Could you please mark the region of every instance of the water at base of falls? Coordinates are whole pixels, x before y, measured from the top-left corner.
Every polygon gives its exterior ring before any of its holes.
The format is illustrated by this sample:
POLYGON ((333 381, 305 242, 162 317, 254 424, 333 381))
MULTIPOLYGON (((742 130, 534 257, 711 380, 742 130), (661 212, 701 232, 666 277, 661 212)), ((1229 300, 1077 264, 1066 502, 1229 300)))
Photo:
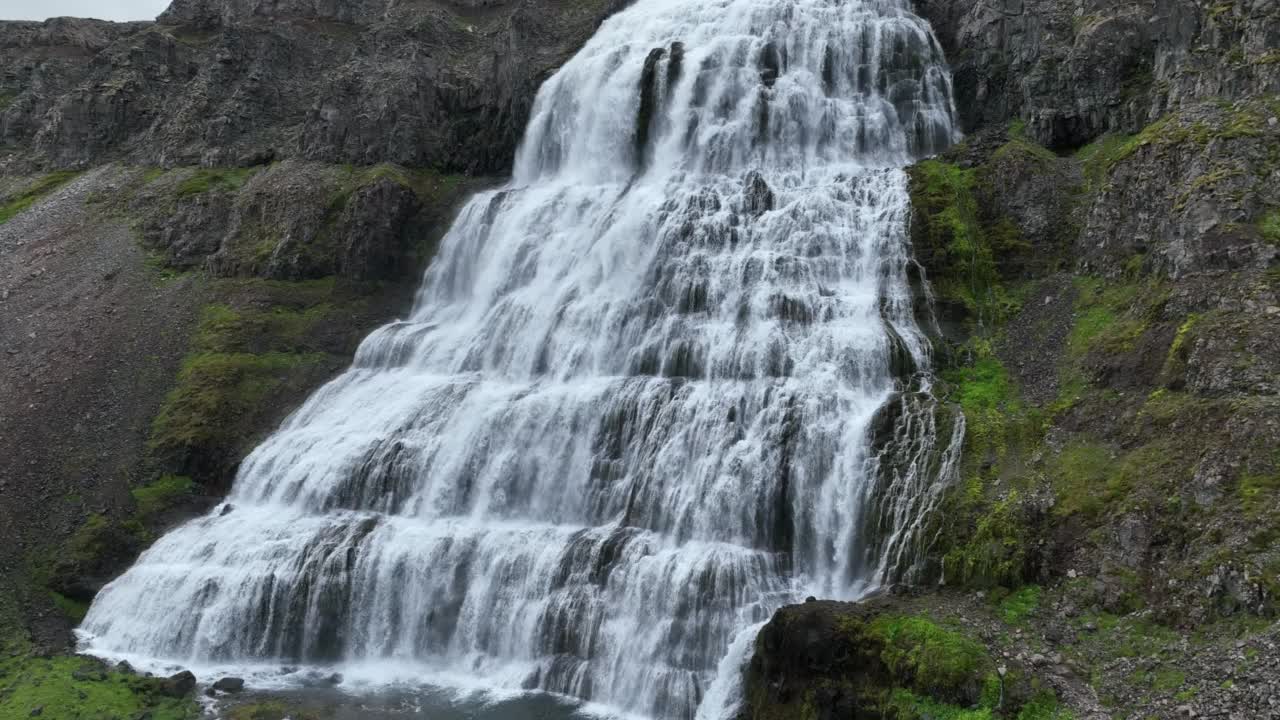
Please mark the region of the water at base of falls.
POLYGON ((397 668, 434 683, 465 675, 489 686, 549 690, 655 718, 686 718, 733 695, 734 654, 746 655, 749 628, 807 594, 847 598, 918 572, 927 514, 950 475, 961 424, 947 420, 929 397, 929 355, 908 276, 906 162, 939 150, 954 139, 949 81, 937 42, 904 0, 639 0, 611 20, 540 92, 511 183, 472 199, 451 229, 409 319, 380 329, 364 341, 350 370, 319 391, 244 462, 226 505, 169 533, 95 600, 80 632, 91 653, 195 666, 307 664, 397 668))

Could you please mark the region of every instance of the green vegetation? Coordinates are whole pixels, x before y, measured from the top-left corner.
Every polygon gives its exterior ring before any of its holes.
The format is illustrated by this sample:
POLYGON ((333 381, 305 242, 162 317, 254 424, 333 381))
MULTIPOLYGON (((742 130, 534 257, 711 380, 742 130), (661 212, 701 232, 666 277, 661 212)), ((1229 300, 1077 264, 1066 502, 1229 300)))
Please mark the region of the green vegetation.
POLYGON ((200 325, 193 342, 195 352, 222 353, 256 353, 267 349, 286 352, 306 351, 308 335, 321 323, 333 307, 327 303, 320 303, 303 309, 275 306, 263 309, 236 309, 220 304, 209 305, 204 311, 200 325))
POLYGON ((187 476, 165 475, 149 484, 135 488, 131 492, 137 506, 138 515, 143 518, 149 517, 173 505, 176 500, 191 493, 194 487, 194 482, 187 476))
POLYGON ((0 718, 29 718, 38 708, 40 718, 47 720, 77 720, 81 718, 121 718, 148 717, 154 720, 183 720, 199 718, 199 706, 189 698, 180 699, 164 696, 158 680, 107 670, 97 661, 75 656, 39 657, 20 651, 17 655, 0 655, 0 718))
POLYGON ((1246 473, 1240 480, 1238 491, 1241 506, 1249 516, 1257 518, 1275 509, 1277 500, 1280 496, 1280 469, 1269 474, 1260 474, 1246 473))
POLYGON ((990 708, 984 707, 968 709, 936 701, 928 697, 921 696, 904 689, 896 689, 891 694, 888 704, 889 716, 902 720, 990 720, 994 717, 990 708))
POLYGON ((869 628, 870 635, 882 643, 881 659, 895 677, 916 690, 934 697, 959 700, 973 694, 980 680, 994 670, 994 664, 983 646, 957 631, 946 629, 926 618, 910 616, 886 616, 875 619, 869 628))
MULTIPOLYGON (((308 339, 320 328, 332 306, 318 300, 332 295, 332 281, 316 281, 297 285, 301 308, 272 304, 238 308, 218 303, 206 307, 191 344, 191 353, 184 359, 175 388, 167 397, 153 423, 150 446, 172 472, 186 474, 202 470, 208 455, 235 455, 246 440, 246 429, 259 414, 271 411, 271 399, 302 385, 332 365, 332 356, 311 346, 308 339)), ((173 480, 160 489, 171 494, 182 483, 173 480)), ((268 284, 256 281, 270 292, 268 284)))
POLYGON ((1100 445, 1077 441, 1061 450, 1051 461, 1049 473, 1054 480, 1057 501, 1053 512, 1064 516, 1079 513, 1093 513, 1102 508, 1109 499, 1105 491, 1111 471, 1115 463, 1110 451, 1100 445))
POLYGON ((261 409, 265 399, 290 383, 293 375, 321 366, 329 356, 318 353, 215 353, 203 352, 187 357, 178 378, 178 386, 167 398, 153 424, 151 448, 162 454, 185 451, 195 446, 225 446, 240 439, 244 418, 261 409))
POLYGON ((1040 692, 1022 707, 1015 720, 1073 720, 1074 716, 1070 711, 1060 707, 1059 703, 1055 695, 1050 692, 1040 692))
POLYGON ((89 607, 87 603, 81 602, 70 598, 60 593, 51 591, 50 594, 56 606, 73 622, 78 623, 82 621, 87 614, 89 607))
POLYGON ((1105 281, 1099 278, 1081 277, 1076 279, 1077 297, 1077 315, 1068 343, 1068 350, 1076 359, 1094 350, 1115 354, 1132 351, 1137 340, 1149 327, 1153 319, 1158 316, 1167 292, 1161 285, 1154 281, 1105 281))
POLYGON ((1042 593, 1041 587, 1033 585, 1028 585, 1010 594, 999 604, 999 612, 1004 621, 1010 624, 1017 624, 1022 622, 1038 609, 1042 593))
POLYGON ((1280 209, 1276 209, 1263 216, 1258 223, 1259 230, 1264 240, 1272 244, 1280 245, 1280 209))
POLYGON ((942 562, 946 582, 981 587, 1016 587, 1021 584, 1031 532, 1025 514, 1019 489, 1028 487, 1031 478, 1024 472, 1010 472, 1022 467, 1043 433, 1042 415, 1023 404, 1003 364, 995 357, 988 342, 975 340, 970 342, 971 364, 945 371, 942 376, 952 388, 948 398, 960 405, 966 420, 960 487, 953 490, 947 515, 952 523, 951 538, 942 562), (1005 479, 1016 487, 999 489, 1005 479))
POLYGON ((911 168, 911 193, 913 205, 923 222, 922 239, 928 247, 922 249, 929 256, 930 280, 940 298, 964 307, 980 329, 993 327, 1015 310, 1018 302, 1009 295, 1001 280, 996 259, 1010 256, 1024 246, 1014 227, 1008 222, 982 222, 975 197, 976 171, 963 169, 939 160, 927 160, 911 168))
POLYGON ((953 544, 943 558, 944 577, 948 583, 977 587, 1016 586, 1021 583, 1026 562, 1026 552, 1030 538, 1030 532, 1023 517, 1019 493, 1013 491, 1006 497, 991 504, 977 517, 974 530, 967 540, 953 544))
MULTIPOLYGON (((0 579, 0 718, 26 718, 39 708, 42 720, 86 720, 149 717, 155 720, 193 720, 199 717, 199 706, 189 698, 178 699, 164 695, 161 685, 162 681, 114 671, 95 660, 77 656, 38 657, 23 626, 13 588, 8 583, 17 580, 12 575, 0 579)), ((64 598, 54 598, 68 614, 81 612, 84 606, 64 598)))
POLYGON ((177 185, 176 194, 180 199, 215 191, 235 191, 243 187, 258 170, 257 168, 200 168, 194 170, 177 185))
POLYGON ((16 195, 9 198, 4 204, 0 205, 0 224, 4 223, 33 205, 40 199, 79 176, 81 172, 71 171, 59 171, 42 176, 16 195))

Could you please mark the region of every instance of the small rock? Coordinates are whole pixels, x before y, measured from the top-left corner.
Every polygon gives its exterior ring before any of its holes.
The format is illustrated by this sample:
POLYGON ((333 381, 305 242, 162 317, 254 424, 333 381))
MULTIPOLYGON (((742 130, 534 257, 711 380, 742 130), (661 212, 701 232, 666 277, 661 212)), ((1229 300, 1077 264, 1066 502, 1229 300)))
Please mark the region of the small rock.
POLYGON ((244 689, 245 682, 242 678, 232 677, 225 677, 220 679, 212 685, 212 689, 220 692, 231 693, 239 692, 244 689))
POLYGON ((171 697, 180 698, 184 697, 194 690, 196 683, 196 677, 189 671, 182 671, 162 681, 160 689, 161 693, 171 697))
POLYGON ((1048 659, 1042 654, 1037 653, 1031 655, 1029 659, 1032 665, 1039 667, 1048 664, 1048 659))
POLYGON ((1193 718, 1198 716, 1194 709, 1188 705, 1181 705, 1176 710, 1177 715, 1183 717, 1191 717, 1193 718))
POLYGON ((341 684, 344 678, 340 673, 334 673, 327 678, 326 681, 329 685, 335 686, 341 684))
POLYGON ((30 711, 29 716, 32 717, 38 717, 42 715, 44 710, 44 706, 38 706, 30 711))

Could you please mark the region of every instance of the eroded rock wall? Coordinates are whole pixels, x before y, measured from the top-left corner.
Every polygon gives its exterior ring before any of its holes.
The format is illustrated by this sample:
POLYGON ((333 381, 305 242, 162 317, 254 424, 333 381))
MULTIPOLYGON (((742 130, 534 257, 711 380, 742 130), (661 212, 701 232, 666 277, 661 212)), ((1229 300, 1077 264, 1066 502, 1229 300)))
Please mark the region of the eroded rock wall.
POLYGON ((552 0, 473 2, 246 2, 239 0, 179 0, 154 23, 115 24, 66 18, 42 23, 0 23, 0 49, 8 67, 0 81, 0 172, 39 169, 83 168, 112 160, 144 165, 250 166, 288 158, 369 166, 383 162, 478 174, 501 174, 509 165, 539 84, 586 40, 620 0, 552 0))

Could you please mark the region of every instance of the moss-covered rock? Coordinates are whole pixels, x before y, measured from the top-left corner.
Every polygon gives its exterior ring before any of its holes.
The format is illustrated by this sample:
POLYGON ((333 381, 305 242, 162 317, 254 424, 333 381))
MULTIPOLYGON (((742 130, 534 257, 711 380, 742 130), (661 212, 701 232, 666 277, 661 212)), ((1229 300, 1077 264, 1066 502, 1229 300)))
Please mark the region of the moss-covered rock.
POLYGON ((961 627, 942 624, 925 615, 906 612, 893 598, 881 598, 863 603, 810 602, 781 609, 759 634, 746 678, 744 720, 856 718, 871 720, 942 718, 1015 718, 1036 694, 1027 669, 993 658, 985 646, 961 627))

